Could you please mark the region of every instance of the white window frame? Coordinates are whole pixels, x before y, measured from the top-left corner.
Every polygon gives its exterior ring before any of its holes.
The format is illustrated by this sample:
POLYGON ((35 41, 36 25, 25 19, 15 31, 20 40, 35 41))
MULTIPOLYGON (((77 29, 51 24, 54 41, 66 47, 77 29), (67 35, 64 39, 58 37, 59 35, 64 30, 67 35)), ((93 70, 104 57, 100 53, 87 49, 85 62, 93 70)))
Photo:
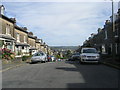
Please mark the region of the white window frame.
POLYGON ((108 39, 107 32, 107 30, 105 30, 105 39, 108 39))
POLYGON ((8 24, 6 27, 6 33, 7 35, 11 35, 10 32, 10 26, 8 24))
POLYGON ((18 33, 16 34, 17 40, 17 42, 20 42, 20 34, 18 33))
POLYGON ((26 38, 26 36, 24 36, 24 43, 27 43, 26 38))

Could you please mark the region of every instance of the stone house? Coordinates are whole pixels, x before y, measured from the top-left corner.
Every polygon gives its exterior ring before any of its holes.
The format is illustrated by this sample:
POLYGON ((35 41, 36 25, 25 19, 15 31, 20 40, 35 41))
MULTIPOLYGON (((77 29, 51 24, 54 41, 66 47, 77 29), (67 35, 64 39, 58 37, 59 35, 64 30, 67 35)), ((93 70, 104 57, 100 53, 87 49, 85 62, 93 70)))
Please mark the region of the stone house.
POLYGON ((41 51, 41 48, 40 39, 37 38, 37 35, 36 38, 36 42, 35 40, 36 46, 37 51, 41 51))
MULTIPOLYGON (((0 5, 0 49, 3 48, 7 48, 13 51, 14 53, 15 51, 16 57, 20 56, 19 57, 26 55, 24 56, 32 54, 30 55, 32 55, 38 51, 40 50, 41 51, 45 52, 47 55, 48 51, 48 45, 44 44, 46 43, 41 40, 43 39, 38 39, 36 35, 35 37, 32 32, 28 32, 27 28, 25 27, 21 27, 17 25, 16 20, 15 18, 10 18, 6 16, 5 17, 4 10, 5 12, 5 7, 2 5, 0 5)), ((50 51, 50 48, 49 49, 50 51)))
POLYGON ((32 55, 37 52, 36 45, 36 37, 32 35, 34 34, 32 32, 28 32, 28 43, 30 46, 29 51, 31 55, 32 55))
POLYGON ((118 9, 118 14, 116 15, 115 13, 115 17, 116 16, 114 21, 113 22, 110 18, 110 20, 106 20, 103 28, 101 30, 99 27, 98 32, 98 33, 94 35, 92 34, 90 38, 83 43, 83 46, 91 46, 96 48, 100 51, 101 51, 102 54, 105 54, 113 56, 120 56, 120 9, 118 9))
MULTIPOLYGON (((120 56, 120 7, 119 7, 117 14, 118 14, 118 16, 115 22, 115 31, 114 31, 114 43, 115 43, 115 52, 117 56, 120 56)), ((120 4, 120 1, 119 4, 120 4)), ((120 6, 120 5, 119 6, 120 6)))
POLYGON ((10 18, 8 18, 8 17, 4 15, 4 11, 5 9, 3 5, 1 5, 0 8, 0 48, 7 48, 13 51, 14 53, 15 49, 14 46, 16 39, 14 37, 14 23, 15 23, 14 19, 10 18))
POLYGON ((28 37, 28 32, 26 27, 20 27, 15 24, 14 26, 15 28, 14 36, 16 40, 15 47, 15 52, 17 56, 20 56, 29 55, 29 50, 28 37))

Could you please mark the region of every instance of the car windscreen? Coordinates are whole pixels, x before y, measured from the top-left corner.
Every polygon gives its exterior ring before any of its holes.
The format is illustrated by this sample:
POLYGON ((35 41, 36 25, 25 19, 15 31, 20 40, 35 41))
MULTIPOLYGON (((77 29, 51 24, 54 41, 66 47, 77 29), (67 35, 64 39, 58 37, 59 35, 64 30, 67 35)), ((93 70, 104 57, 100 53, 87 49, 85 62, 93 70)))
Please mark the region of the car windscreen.
POLYGON ((36 53, 32 56, 43 56, 45 54, 41 52, 38 53, 36 53))
POLYGON ((95 49, 85 49, 84 48, 83 53, 97 53, 97 50, 95 49))

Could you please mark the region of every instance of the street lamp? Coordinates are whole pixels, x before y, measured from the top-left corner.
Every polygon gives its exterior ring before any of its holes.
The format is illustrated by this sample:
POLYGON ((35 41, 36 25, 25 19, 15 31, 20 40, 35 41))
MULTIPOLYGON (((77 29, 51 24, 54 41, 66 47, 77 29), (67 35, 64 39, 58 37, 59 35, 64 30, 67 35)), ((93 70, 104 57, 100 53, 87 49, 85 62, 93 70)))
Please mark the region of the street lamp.
MULTIPOLYGON (((113 33, 115 31, 114 18, 114 0, 110 0, 112 3, 112 25, 113 33)), ((106 1, 108 0, 104 0, 106 1)))
POLYGON ((115 1, 111 0, 112 2, 112 26, 113 32, 115 32, 115 28, 114 21, 114 2, 115 1))

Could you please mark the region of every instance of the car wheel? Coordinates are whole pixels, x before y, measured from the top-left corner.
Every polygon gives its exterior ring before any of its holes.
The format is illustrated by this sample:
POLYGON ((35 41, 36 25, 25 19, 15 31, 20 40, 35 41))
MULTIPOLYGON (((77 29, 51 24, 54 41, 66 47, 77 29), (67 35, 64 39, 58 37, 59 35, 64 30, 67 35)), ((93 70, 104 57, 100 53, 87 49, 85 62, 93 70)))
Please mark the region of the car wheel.
POLYGON ((80 60, 80 64, 84 64, 85 63, 80 60))

